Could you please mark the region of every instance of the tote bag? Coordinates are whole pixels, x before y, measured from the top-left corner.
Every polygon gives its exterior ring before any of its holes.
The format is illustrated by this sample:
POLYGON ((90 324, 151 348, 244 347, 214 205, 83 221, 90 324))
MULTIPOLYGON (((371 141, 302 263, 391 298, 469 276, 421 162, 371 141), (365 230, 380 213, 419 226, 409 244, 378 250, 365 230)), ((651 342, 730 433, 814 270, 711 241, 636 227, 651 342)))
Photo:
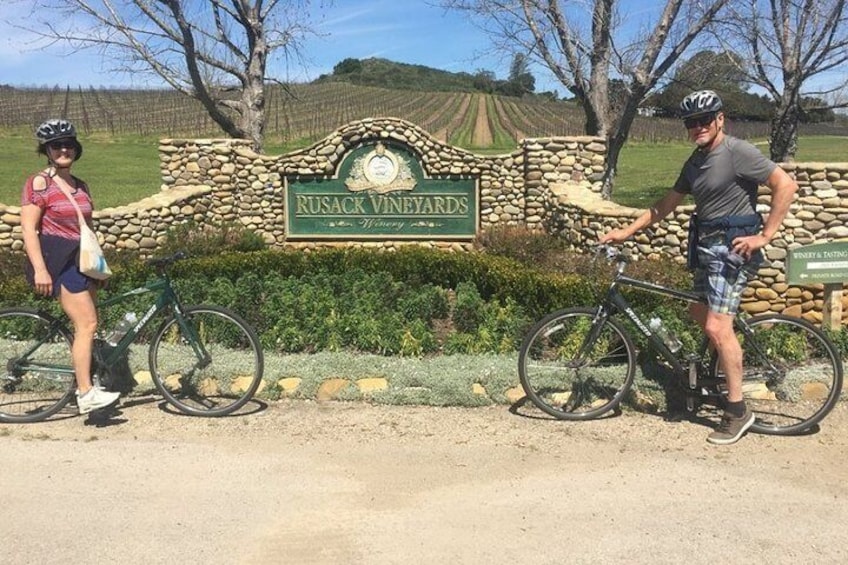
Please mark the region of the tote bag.
POLYGON ((88 226, 85 222, 81 222, 80 227, 80 242, 79 265, 80 272, 89 277, 100 280, 106 280, 112 273, 107 263, 102 249, 99 243, 96 235, 88 226))
POLYGON ((99 280, 104 280, 111 276, 112 272, 105 259, 105 256, 95 233, 89 228, 77 203, 73 197, 63 189, 62 191, 71 202, 77 212, 80 225, 79 269, 81 273, 89 277, 99 280))

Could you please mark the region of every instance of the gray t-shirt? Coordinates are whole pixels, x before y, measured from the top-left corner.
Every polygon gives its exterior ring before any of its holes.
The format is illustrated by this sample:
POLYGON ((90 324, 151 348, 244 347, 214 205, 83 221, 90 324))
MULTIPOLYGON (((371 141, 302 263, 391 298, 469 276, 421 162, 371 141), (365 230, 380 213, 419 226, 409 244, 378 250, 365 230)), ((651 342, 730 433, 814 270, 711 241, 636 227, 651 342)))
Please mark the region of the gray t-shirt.
POLYGON ((777 165, 762 154, 756 147, 745 141, 726 135, 719 146, 706 153, 697 148, 684 165, 680 175, 672 189, 683 194, 692 194, 700 221, 707 221, 728 216, 756 214, 756 206, 758 185, 764 184, 777 165))

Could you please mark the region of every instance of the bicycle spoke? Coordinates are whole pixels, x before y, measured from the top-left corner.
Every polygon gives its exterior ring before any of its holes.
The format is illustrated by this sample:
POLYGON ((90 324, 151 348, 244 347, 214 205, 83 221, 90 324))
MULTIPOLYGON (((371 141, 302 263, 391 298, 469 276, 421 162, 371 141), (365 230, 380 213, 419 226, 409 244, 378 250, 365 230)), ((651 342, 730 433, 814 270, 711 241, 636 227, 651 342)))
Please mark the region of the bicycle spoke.
POLYGON ((158 386, 166 399, 183 412, 194 415, 215 416, 231 413, 246 403, 261 384, 263 369, 262 353, 254 332, 237 316, 223 309, 209 306, 186 308, 186 322, 191 325, 183 327, 175 318, 168 321, 151 344, 151 371, 158 386))
POLYGON ((593 326, 594 312, 574 309, 549 316, 529 332, 520 354, 519 369, 522 384, 530 400, 544 412, 561 419, 584 419, 598 416, 615 407, 629 388, 635 371, 635 355, 633 347, 622 330, 607 319, 598 327, 593 326))
POLYGON ((799 433, 808 430, 826 416, 837 400, 842 386, 842 367, 838 354, 822 332, 802 320, 789 317, 772 316, 750 321, 753 333, 749 335, 739 334, 744 355, 743 393, 747 403, 756 414, 757 420, 753 429, 764 433, 783 434, 799 433))
POLYGON ((59 411, 70 399, 75 381, 71 367, 70 338, 56 322, 33 311, 23 310, 0 311, 0 361, 4 369, 0 375, 0 420, 12 422, 32 422, 45 419, 59 411))

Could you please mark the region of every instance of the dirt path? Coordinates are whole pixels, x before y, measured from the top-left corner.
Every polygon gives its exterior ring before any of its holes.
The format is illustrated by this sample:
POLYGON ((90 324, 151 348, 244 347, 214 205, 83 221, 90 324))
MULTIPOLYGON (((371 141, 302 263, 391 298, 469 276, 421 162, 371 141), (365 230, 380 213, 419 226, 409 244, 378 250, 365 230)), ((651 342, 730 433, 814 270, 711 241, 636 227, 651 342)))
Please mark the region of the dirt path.
POLYGON ((487 105, 487 97, 484 95, 477 95, 478 107, 474 131, 472 137, 472 145, 476 147, 488 147, 492 145, 493 141, 493 136, 489 125, 487 105))
POLYGON ((500 407, 471 409, 371 406, 355 403, 280 402, 241 417, 213 420, 182 417, 163 410, 157 399, 128 405, 107 427, 86 426, 80 416, 31 426, 0 426, 0 494, 0 563, 202 563, 206 564, 585 563, 848 563, 844 525, 848 521, 846 453, 848 446, 848 407, 844 402, 814 435, 790 438, 748 435, 737 446, 716 447, 703 442, 709 428, 691 422, 669 423, 658 417, 631 413, 601 421, 580 424, 528 419, 500 407), (92 555, 91 537, 104 548, 92 555), (74 526, 81 519, 84 533, 74 526))

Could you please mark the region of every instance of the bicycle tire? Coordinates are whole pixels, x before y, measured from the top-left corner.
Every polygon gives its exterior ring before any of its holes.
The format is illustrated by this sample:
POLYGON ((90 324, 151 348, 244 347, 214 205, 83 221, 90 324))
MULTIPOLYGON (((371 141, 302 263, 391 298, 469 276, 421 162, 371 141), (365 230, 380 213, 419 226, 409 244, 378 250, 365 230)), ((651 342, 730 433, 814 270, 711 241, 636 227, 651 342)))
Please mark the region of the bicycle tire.
POLYGON ((27 308, 0 309, 0 361, 4 368, 0 381, 0 422, 13 423, 31 423, 45 420, 63 409, 71 399, 76 387, 71 353, 72 335, 61 321, 46 313, 27 308), (64 367, 66 371, 58 372, 50 367, 64 367))
POLYGON ((550 314, 536 323, 525 336, 519 352, 519 374, 522 387, 532 403, 546 414, 562 420, 587 420, 596 418, 616 408, 631 388, 634 380, 636 368, 636 349, 628 333, 620 323, 610 318, 604 319, 593 340, 588 358, 580 364, 570 357, 579 350, 592 326, 597 313, 594 309, 577 307, 561 310, 550 314))
POLYGON ((256 333, 242 318, 230 310, 216 306, 198 305, 184 308, 183 317, 194 326, 195 332, 210 357, 209 362, 198 369, 198 358, 176 317, 172 315, 159 326, 151 342, 149 352, 149 362, 152 379, 165 399, 183 413, 195 416, 216 417, 231 414, 246 404, 255 394, 262 382, 264 367, 263 353, 256 333))
MULTIPOLYGON (((795 435, 806 432, 821 421, 838 402, 843 383, 843 369, 839 351, 822 331, 803 319, 779 314, 764 314, 745 321, 753 330, 756 344, 748 342, 743 334, 736 329, 743 351, 743 392, 746 403, 757 417, 751 431, 773 435, 795 435)), ((717 353, 713 350, 710 360, 710 375, 722 379, 717 353)))

